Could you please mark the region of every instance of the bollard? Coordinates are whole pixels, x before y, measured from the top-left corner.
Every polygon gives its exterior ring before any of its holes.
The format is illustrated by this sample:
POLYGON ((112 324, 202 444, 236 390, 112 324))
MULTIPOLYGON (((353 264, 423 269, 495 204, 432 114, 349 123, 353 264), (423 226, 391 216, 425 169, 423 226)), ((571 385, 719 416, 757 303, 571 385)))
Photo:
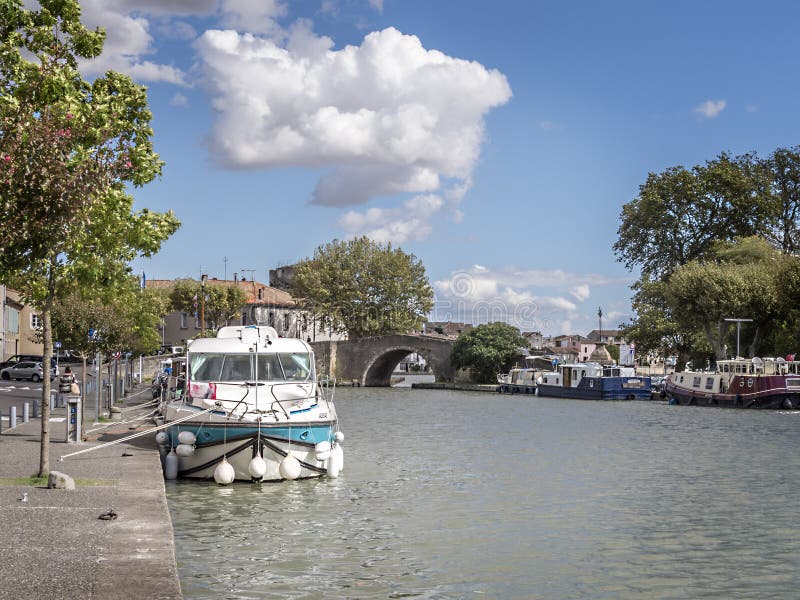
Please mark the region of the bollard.
POLYGON ((53 390, 52 389, 50 393, 49 406, 52 412, 55 408, 57 391, 53 390))
POLYGON ((30 403, 26 401, 23 405, 23 423, 28 423, 30 419, 30 403))
POLYGON ((16 423, 17 415, 16 413, 17 407, 12 405, 10 408, 9 427, 10 428, 14 428, 16 427, 16 423))
POLYGON ((0 411, 0 435, 2 432, 2 426, 3 420, 2 415, 2 411, 0 411))
POLYGON ((39 417, 39 401, 35 401, 32 406, 33 410, 32 411, 32 418, 34 419, 38 419, 39 417))

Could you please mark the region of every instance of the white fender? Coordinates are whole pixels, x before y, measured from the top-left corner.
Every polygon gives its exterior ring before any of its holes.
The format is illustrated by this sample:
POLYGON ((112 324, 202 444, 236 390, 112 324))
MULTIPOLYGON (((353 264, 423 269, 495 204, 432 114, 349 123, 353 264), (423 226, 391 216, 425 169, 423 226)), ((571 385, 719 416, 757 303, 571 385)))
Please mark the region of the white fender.
POLYGON ((340 431, 337 431, 334 435, 334 437, 335 441, 341 443, 344 439, 344 433, 340 431))
POLYGON ((253 457, 248 466, 248 470, 251 476, 255 479, 261 479, 265 474, 267 470, 267 465, 264 459, 259 455, 253 457))
POLYGON ((301 470, 301 466, 298 460, 290 453, 279 463, 279 473, 284 479, 291 480, 297 479, 299 477, 301 470))
POLYGON ((174 449, 171 449, 165 458, 165 465, 164 469, 165 479, 169 480, 173 480, 177 478, 178 472, 178 458, 176 454, 174 449))
POLYGON ((175 453, 180 457, 188 457, 193 455, 195 451, 195 447, 192 445, 181 443, 175 449, 175 453))
POLYGON ((232 483, 235 478, 235 470, 227 461, 224 456, 223 459, 216 467, 214 473, 214 481, 221 485, 226 485, 232 483))
POLYGON ((162 446, 166 446, 169 441, 169 436, 166 431, 161 430, 157 432, 155 437, 156 443, 162 446))
POLYGON ((343 467, 343 451, 340 445, 336 444, 331 451, 331 455, 328 461, 327 471, 327 475, 332 478, 337 478, 339 475, 343 467))
POLYGON ((190 431, 181 431, 178 435, 178 440, 180 444, 184 444, 192 446, 196 443, 196 437, 194 433, 190 431))
POLYGON ((317 461, 325 461, 330 457, 331 453, 331 443, 326 441, 316 443, 315 448, 315 456, 317 461))

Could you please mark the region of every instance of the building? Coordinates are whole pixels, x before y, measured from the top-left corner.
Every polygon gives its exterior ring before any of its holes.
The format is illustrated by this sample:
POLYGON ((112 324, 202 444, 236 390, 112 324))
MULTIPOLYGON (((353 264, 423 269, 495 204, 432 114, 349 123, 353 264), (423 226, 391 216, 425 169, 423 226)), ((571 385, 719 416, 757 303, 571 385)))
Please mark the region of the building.
POLYGON ((536 351, 540 350, 544 347, 543 342, 544 338, 541 332, 523 332, 522 335, 528 342, 528 348, 532 351, 536 351))
MULTIPOLYGON (((237 286, 246 294, 246 303, 237 319, 226 324, 257 325, 265 325, 273 327, 281 337, 292 337, 314 341, 324 341, 334 339, 346 339, 344 335, 335 333, 322 321, 299 309, 295 300, 289 293, 254 280, 240 279, 234 275, 234 280, 207 279, 207 285, 237 286)), ((184 312, 175 311, 165 316, 161 324, 162 345, 185 345, 187 341, 199 336, 201 332, 200 310, 196 313, 189 314, 184 312)), ((145 282, 147 288, 167 288, 174 284, 174 280, 158 280, 150 279, 145 282)), ((214 324, 207 321, 205 325, 207 329, 225 325, 225 323, 214 324)))
POLYGON ((619 330, 610 330, 603 329, 602 332, 599 330, 592 330, 586 337, 591 341, 617 345, 626 341, 621 335, 619 330))
POLYGON ((457 338, 460 334, 473 328, 473 325, 464 323, 454 323, 449 321, 447 322, 425 322, 423 325, 423 333, 427 335, 443 335, 450 338, 457 338))
POLYGON ((38 355, 43 354, 43 344, 36 340, 37 334, 41 327, 40 314, 31 307, 24 304, 17 292, 4 286, 0 286, 0 298, 2 314, 2 323, 0 327, 0 360, 5 360, 16 354, 29 354, 38 355))

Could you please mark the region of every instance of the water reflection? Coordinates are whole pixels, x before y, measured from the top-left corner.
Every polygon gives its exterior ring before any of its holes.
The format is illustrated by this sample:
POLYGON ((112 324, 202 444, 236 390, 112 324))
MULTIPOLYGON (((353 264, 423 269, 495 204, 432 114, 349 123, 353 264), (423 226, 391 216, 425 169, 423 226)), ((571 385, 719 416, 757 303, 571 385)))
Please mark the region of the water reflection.
POLYGON ((258 485, 238 483, 227 488, 195 482, 167 482, 183 590, 186 598, 584 598, 795 597, 800 530, 793 507, 800 491, 800 456, 796 451, 800 412, 787 414, 673 407, 658 403, 603 403, 472 393, 386 389, 347 389, 338 391, 337 405, 345 434, 345 469, 339 479, 319 479, 258 485))

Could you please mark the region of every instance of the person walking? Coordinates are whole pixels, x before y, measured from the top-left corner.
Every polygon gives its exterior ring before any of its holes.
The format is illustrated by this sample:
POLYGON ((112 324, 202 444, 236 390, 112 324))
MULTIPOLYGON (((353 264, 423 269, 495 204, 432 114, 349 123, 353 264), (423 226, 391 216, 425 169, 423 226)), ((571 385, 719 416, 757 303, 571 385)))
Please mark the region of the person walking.
POLYGON ((66 403, 66 396, 70 394, 72 390, 72 386, 76 383, 74 374, 69 366, 67 366, 64 371, 59 380, 59 402, 57 406, 64 407, 66 403))

